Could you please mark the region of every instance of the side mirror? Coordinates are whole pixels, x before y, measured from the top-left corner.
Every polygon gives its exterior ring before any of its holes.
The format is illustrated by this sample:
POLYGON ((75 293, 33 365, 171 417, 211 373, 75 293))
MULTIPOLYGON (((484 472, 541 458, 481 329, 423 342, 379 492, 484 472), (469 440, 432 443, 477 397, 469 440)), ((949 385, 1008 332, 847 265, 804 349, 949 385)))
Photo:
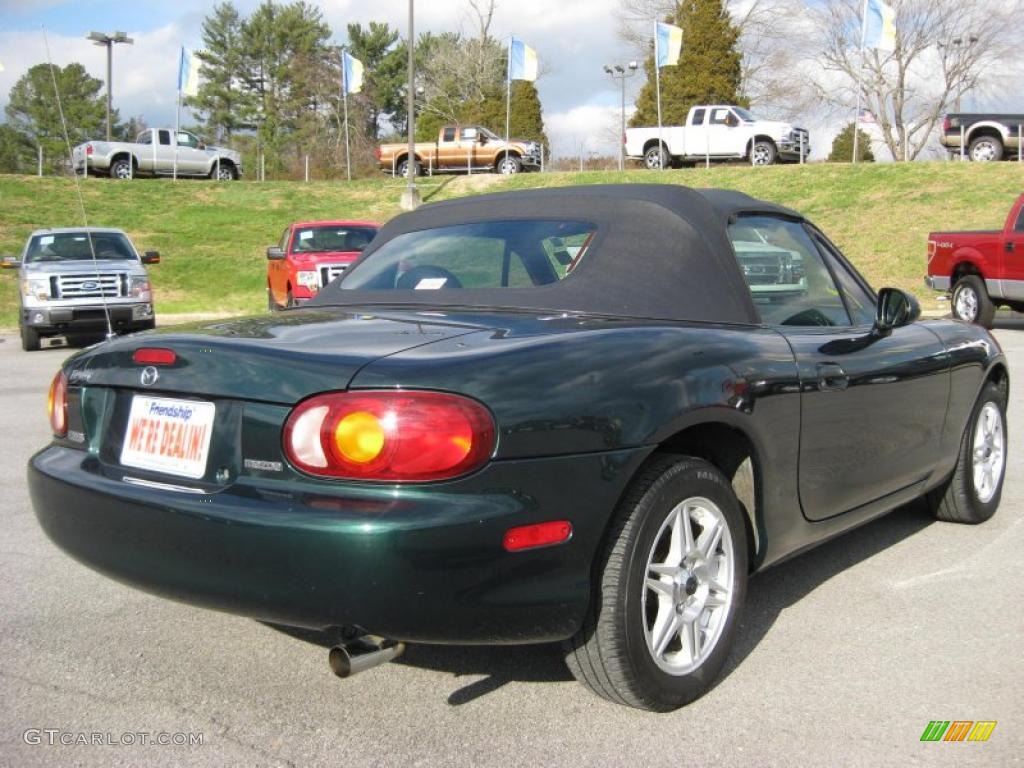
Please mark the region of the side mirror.
POLYGON ((478 134, 477 139, 478 143, 482 145, 487 143, 488 139, 486 135, 482 134, 478 134))
POLYGON ((156 264, 160 263, 160 255, 159 251, 152 250, 154 251, 146 251, 143 256, 141 260, 143 264, 156 264))
POLYGON ((267 259, 272 261, 285 260, 285 253, 279 246, 269 246, 266 251, 266 255, 267 259))
POLYGON ((0 268, 9 269, 19 268, 22 264, 15 256, 7 254, 0 257, 0 268))
POLYGON ((208 147, 204 141, 200 140, 198 143, 198 149, 200 150, 204 150, 208 147))
POLYGON ((888 336, 893 329, 907 325, 917 320, 921 314, 920 305, 916 298, 907 292, 894 288, 884 288, 879 291, 873 333, 878 336, 888 336))

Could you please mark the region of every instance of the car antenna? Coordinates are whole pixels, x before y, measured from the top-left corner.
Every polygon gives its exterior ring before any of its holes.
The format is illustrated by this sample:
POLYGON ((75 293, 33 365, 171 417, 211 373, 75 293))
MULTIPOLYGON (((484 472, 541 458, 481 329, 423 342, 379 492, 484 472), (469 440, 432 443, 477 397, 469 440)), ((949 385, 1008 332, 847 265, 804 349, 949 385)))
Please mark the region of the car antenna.
POLYGON ((106 298, 106 294, 100 276, 95 249, 82 194, 80 180, 74 166, 74 159, 66 122, 62 107, 61 97, 48 42, 48 36, 44 25, 42 29, 48 64, 54 88, 57 105, 62 127, 63 135, 71 164, 78 201, 84 227, 102 303, 107 329, 106 339, 110 340, 116 336, 113 330, 110 313, 106 298))

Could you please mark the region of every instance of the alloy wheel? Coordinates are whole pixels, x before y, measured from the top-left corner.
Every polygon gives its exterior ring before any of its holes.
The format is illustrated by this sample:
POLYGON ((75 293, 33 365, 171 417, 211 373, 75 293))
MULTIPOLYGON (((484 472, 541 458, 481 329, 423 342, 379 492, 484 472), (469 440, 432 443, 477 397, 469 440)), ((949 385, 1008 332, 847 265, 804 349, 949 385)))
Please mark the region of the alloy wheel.
POLYGON ((724 514, 715 503, 705 497, 691 497, 676 505, 663 522, 647 558, 642 600, 642 614, 647 648, 658 667, 672 675, 685 675, 698 668, 711 654, 719 640, 733 606, 733 596, 736 573, 731 536, 724 514))
POLYGON ((980 502, 987 503, 992 499, 1000 485, 1005 464, 1005 443, 1002 416, 996 404, 988 401, 979 413, 974 432, 972 447, 973 479, 974 488, 980 502))
POLYGON ((966 285, 960 287, 956 293, 954 304, 955 313, 958 318, 970 322, 974 322, 977 318, 979 302, 977 294, 971 286, 966 285))

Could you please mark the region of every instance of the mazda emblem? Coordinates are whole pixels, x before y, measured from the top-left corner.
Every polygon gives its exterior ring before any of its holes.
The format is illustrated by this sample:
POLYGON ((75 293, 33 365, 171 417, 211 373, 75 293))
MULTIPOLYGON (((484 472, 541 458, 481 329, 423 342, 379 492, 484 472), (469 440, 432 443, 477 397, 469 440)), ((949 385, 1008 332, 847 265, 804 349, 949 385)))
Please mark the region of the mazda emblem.
POLYGON ((141 371, 140 381, 143 386, 151 386, 156 383, 159 377, 159 372, 154 366, 148 366, 141 371))

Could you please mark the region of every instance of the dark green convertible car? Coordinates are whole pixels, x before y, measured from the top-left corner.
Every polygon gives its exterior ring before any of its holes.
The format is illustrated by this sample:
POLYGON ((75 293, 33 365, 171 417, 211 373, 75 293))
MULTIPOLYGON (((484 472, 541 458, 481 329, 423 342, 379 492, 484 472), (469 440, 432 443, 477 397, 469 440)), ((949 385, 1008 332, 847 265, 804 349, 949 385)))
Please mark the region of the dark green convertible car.
POLYGON ((54 380, 49 399, 54 440, 29 462, 30 491, 40 523, 56 544, 92 568, 158 595, 273 622, 337 632, 331 666, 343 677, 396 656, 406 643, 500 644, 562 641, 568 666, 592 691, 615 702, 661 711, 681 706, 712 686, 737 632, 749 575, 921 496, 940 519, 977 524, 998 507, 1006 463, 1008 371, 999 345, 984 329, 952 321, 920 321, 916 300, 895 288, 875 293, 821 232, 797 213, 738 193, 654 185, 622 185, 507 193, 434 204, 392 220, 351 268, 300 310, 115 339, 71 356, 54 380))

